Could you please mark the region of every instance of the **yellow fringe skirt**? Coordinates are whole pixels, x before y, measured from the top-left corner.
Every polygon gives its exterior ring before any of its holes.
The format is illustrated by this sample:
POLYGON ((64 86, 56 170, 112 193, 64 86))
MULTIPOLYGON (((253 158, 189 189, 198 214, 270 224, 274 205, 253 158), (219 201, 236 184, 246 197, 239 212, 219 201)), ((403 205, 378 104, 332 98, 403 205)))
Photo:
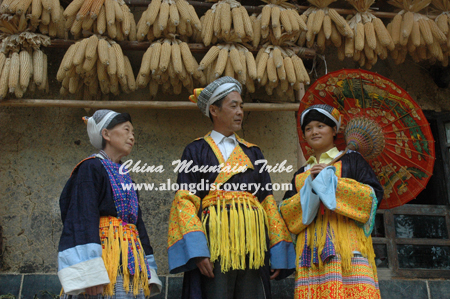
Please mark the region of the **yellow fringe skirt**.
POLYGON ((211 261, 214 262, 220 259, 221 271, 224 273, 231 269, 236 270, 247 268, 246 259, 248 256, 248 268, 253 269, 258 269, 264 265, 265 253, 267 249, 266 240, 266 228, 268 224, 266 213, 256 197, 247 192, 234 192, 217 191, 205 197, 202 204, 203 210, 203 215, 202 220, 204 231, 207 232, 208 243, 211 256, 211 261))
POLYGON ((102 248, 102 257, 109 276, 110 282, 104 289, 103 295, 111 296, 114 295, 114 287, 116 283, 118 273, 122 274, 123 278, 123 285, 126 292, 130 292, 130 281, 132 278, 132 291, 135 296, 139 294, 140 289, 143 289, 145 296, 150 296, 150 291, 148 281, 147 264, 145 260, 145 255, 136 226, 132 224, 124 224, 121 219, 110 216, 105 216, 100 218, 100 236, 102 248), (128 249, 131 248, 134 259, 135 275, 130 275, 128 267, 128 249))

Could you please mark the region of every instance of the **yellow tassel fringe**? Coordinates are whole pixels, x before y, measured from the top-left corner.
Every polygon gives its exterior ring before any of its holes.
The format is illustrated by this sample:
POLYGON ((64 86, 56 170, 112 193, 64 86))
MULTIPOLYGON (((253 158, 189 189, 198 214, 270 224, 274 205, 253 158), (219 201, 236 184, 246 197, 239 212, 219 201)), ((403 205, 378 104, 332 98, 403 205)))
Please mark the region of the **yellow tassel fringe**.
POLYGON ((124 289, 127 293, 130 292, 130 279, 133 279, 133 287, 132 291, 135 296, 139 294, 139 290, 143 288, 145 296, 150 296, 150 291, 148 283, 148 278, 145 260, 145 256, 142 245, 138 237, 138 233, 135 225, 129 224, 123 226, 120 219, 113 217, 100 217, 100 234, 102 245, 102 257, 110 279, 110 283, 104 289, 103 295, 110 296, 114 295, 114 289, 116 282, 118 273, 122 270, 124 285, 124 289), (135 275, 131 278, 128 268, 128 254, 129 242, 131 242, 131 247, 135 261, 135 275), (139 263, 141 264, 142 271, 139 271, 139 263), (136 241, 141 249, 139 251, 136 241), (122 257, 122 263, 119 261, 122 257))
MULTIPOLYGON (((307 232, 307 245, 313 252, 315 247, 318 249, 319 261, 319 266, 323 265, 320 257, 324 248, 328 233, 335 247, 336 253, 340 255, 344 270, 351 270, 351 258, 354 256, 353 251, 359 251, 363 256, 367 258, 373 269, 376 269, 375 260, 375 254, 373 248, 371 236, 366 237, 363 230, 356 225, 354 221, 346 217, 326 209, 324 214, 319 213, 316 219, 306 228, 307 232), (329 224, 331 230, 327 229, 329 224)), ((296 246, 297 258, 296 264, 299 264, 299 258, 302 254, 305 241, 305 234, 303 233, 298 237, 296 246)), ((313 262, 313 255, 311 255, 311 267, 317 267, 313 262)))
POLYGON ((211 257, 211 261, 214 262, 220 259, 221 265, 221 271, 224 273, 231 269, 246 269, 246 254, 249 258, 249 263, 248 267, 251 269, 258 269, 264 265, 265 252, 267 251, 266 236, 266 228, 268 224, 266 213, 256 197, 247 192, 215 192, 203 198, 203 209, 208 212, 203 214, 203 226, 206 232, 206 224, 209 223, 209 233, 208 240, 211 257))

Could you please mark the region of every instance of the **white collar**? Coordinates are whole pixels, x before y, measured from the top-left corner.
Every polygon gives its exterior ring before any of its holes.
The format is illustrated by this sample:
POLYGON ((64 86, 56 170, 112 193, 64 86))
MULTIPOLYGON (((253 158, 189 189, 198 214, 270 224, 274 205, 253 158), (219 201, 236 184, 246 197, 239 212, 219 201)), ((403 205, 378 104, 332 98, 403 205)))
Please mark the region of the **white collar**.
POLYGON ((228 136, 228 137, 214 130, 212 130, 210 135, 212 139, 213 139, 216 144, 219 144, 225 137, 233 139, 234 143, 237 144, 237 140, 236 139, 235 134, 233 134, 230 136, 228 136))

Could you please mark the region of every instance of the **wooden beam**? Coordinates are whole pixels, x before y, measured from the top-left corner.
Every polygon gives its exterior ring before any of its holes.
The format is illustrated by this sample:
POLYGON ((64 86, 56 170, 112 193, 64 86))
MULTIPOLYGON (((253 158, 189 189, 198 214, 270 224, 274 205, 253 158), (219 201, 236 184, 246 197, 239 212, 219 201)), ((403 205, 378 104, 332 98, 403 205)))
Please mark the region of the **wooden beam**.
MULTIPOLYGON (((117 109, 126 108, 131 109, 135 108, 144 109, 173 109, 194 110, 198 109, 196 104, 186 101, 91 101, 69 100, 28 99, 20 99, 16 100, 5 100, 0 102, 0 106, 5 107, 51 107, 72 108, 117 109)), ((244 103, 244 111, 298 111, 299 107, 299 103, 244 103)))
MULTIPOLYGON (((123 41, 118 42, 123 50, 136 50, 143 51, 147 50, 151 43, 152 42, 123 41)), ((290 46, 286 48, 292 49, 299 57, 307 59, 312 59, 315 57, 316 53, 314 49, 312 49, 296 46, 290 46)), ((52 39, 51 41, 51 45, 48 46, 48 48, 68 48, 77 41, 73 40, 52 39)), ((192 53, 206 53, 210 48, 210 46, 205 46, 200 43, 188 43, 189 47, 192 53)), ((256 54, 260 48, 260 47, 250 51, 256 54)))

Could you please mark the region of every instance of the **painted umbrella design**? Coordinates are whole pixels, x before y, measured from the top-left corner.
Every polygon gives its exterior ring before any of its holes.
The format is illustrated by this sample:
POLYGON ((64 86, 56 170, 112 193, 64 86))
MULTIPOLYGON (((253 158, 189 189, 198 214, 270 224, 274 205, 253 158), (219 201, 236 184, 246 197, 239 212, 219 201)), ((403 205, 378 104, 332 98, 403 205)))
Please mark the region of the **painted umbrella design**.
MULTIPOLYGON (((335 143, 339 150, 349 149, 356 150, 361 153, 372 167, 384 189, 384 197, 379 208, 385 209, 392 208, 402 205, 415 198, 425 187, 433 171, 435 156, 434 140, 429 124, 420 108, 407 92, 390 80, 373 72, 357 69, 344 69, 327 74, 315 81, 306 92, 301 101, 299 112, 315 104, 327 104, 337 108, 343 116, 342 124, 335 143)), ((304 139, 298 120, 297 125, 300 142, 305 157, 309 157, 313 152, 304 139)))

